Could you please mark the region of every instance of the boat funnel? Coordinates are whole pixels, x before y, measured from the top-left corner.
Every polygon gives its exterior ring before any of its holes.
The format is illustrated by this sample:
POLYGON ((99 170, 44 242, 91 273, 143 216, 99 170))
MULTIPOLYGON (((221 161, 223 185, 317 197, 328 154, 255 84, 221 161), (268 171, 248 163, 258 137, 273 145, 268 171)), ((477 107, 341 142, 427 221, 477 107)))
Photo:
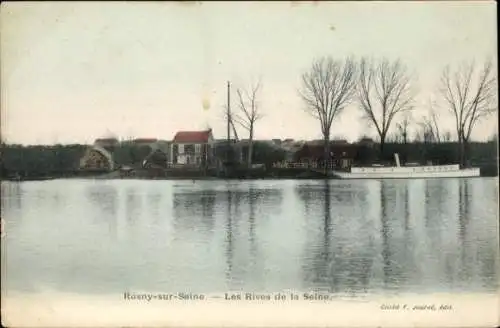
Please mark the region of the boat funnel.
POLYGON ((395 153, 394 155, 396 166, 396 167, 400 167, 400 161, 398 153, 395 153))

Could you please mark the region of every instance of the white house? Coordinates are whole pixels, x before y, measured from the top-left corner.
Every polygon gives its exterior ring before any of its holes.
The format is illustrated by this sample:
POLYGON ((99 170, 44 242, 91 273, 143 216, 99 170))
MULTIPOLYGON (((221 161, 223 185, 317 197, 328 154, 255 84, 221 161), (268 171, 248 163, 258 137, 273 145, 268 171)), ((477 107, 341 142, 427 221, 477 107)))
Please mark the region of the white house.
POLYGON ((214 140, 211 129, 203 131, 181 131, 177 132, 172 142, 171 149, 171 155, 170 157, 171 163, 176 164, 203 165, 211 163, 214 155, 214 140))

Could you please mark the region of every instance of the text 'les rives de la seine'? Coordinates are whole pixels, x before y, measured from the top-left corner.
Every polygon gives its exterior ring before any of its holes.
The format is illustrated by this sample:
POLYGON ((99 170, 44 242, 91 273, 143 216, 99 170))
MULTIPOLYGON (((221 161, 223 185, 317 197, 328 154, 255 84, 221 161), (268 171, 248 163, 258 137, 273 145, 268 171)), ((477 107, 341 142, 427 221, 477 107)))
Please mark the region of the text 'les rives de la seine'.
POLYGON ((249 292, 235 293, 225 293, 218 295, 214 295, 208 296, 204 294, 188 293, 139 293, 125 292, 123 296, 125 300, 138 301, 155 301, 153 300, 170 301, 180 300, 189 301, 204 301, 210 299, 218 299, 230 301, 283 301, 287 300, 326 301, 335 299, 335 296, 327 294, 313 293, 303 293, 299 294, 293 293, 253 293, 249 292))

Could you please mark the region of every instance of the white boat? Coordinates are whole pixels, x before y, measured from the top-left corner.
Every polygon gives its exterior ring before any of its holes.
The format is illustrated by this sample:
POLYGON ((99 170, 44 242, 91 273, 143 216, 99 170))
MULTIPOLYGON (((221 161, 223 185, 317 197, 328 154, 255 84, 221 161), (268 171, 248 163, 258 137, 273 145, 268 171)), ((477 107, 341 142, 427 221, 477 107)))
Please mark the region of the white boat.
POLYGON ((383 166, 361 167, 351 167, 349 172, 334 170, 332 172, 334 177, 342 179, 388 179, 392 178, 397 179, 439 178, 473 177, 480 176, 480 168, 468 168, 460 169, 459 164, 451 165, 440 165, 418 166, 400 166, 399 156, 395 153, 395 158, 396 166, 383 166))

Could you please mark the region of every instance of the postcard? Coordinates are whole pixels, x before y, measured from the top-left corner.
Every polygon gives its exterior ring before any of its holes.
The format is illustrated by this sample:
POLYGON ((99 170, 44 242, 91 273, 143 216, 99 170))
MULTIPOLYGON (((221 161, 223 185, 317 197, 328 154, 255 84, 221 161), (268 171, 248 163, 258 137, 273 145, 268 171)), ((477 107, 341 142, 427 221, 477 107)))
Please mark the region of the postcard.
POLYGON ((1 3, 1 151, 1 321, 5 327, 496 327, 499 323, 498 100, 496 5, 495 1, 393 2, 6 2, 1 3))

